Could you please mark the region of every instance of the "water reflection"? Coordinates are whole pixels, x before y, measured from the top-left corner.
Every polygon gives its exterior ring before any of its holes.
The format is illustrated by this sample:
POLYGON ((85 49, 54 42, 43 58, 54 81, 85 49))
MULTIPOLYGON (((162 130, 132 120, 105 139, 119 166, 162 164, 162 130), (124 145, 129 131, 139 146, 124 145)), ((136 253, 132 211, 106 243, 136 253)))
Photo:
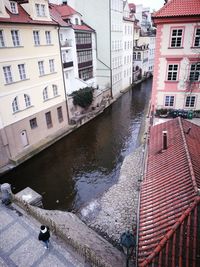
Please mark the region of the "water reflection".
POLYGON ((28 186, 32 188, 43 195, 45 208, 49 209, 76 210, 101 194, 111 186, 116 180, 120 171, 120 167, 124 157, 138 146, 138 135, 141 123, 144 116, 144 111, 147 107, 151 90, 151 80, 148 81, 136 87, 125 94, 119 99, 100 116, 61 140, 36 156, 26 162, 0 179, 0 183, 5 182, 11 183, 14 190, 12 191, 17 192, 28 186))

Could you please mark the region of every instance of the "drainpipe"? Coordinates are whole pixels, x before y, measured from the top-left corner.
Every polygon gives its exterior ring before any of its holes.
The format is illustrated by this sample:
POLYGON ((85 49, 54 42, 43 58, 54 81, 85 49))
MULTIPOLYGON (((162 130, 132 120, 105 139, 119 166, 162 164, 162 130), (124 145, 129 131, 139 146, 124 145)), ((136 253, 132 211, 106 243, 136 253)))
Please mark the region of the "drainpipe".
POLYGON ((59 45, 60 53, 61 65, 62 71, 62 75, 64 88, 65 96, 66 102, 65 100, 67 112, 68 125, 70 121, 69 114, 68 102, 66 101, 68 101, 67 98, 66 87, 64 75, 64 72, 62 60, 62 52, 61 48, 60 35, 60 27, 58 27, 58 32, 57 30, 58 34, 59 45))
POLYGON ((113 98, 113 91, 112 76, 112 64, 111 66, 112 62, 112 58, 111 47, 112 49, 111 43, 112 39, 111 41, 111 0, 109 0, 109 24, 110 40, 110 76, 111 92, 111 98, 113 98))

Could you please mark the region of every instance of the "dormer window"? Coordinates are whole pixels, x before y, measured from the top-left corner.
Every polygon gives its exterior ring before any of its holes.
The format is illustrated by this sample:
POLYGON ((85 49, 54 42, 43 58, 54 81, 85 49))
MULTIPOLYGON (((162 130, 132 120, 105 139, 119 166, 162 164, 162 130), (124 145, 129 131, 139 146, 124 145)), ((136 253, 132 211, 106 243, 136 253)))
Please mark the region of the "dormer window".
POLYGON ((18 12, 17 3, 12 1, 11 3, 10 1, 10 5, 11 11, 13 14, 18 14, 18 12))
POLYGON ((37 16, 42 17, 46 16, 45 7, 45 5, 43 4, 35 4, 36 14, 37 16))
POLYGON ((75 24, 78 25, 79 25, 79 21, 78 18, 75 18, 75 24))

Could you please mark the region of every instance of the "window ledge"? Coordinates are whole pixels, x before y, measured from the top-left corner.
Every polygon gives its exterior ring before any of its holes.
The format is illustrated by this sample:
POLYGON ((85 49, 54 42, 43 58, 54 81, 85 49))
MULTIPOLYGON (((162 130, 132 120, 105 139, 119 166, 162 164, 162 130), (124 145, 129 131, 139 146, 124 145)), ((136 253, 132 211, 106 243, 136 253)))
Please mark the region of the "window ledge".
POLYGON ((166 83, 178 83, 180 81, 167 80, 163 81, 166 83))
POLYGON ((19 46, 1 46, 0 49, 8 49, 19 48, 23 48, 25 47, 21 45, 19 46))
POLYGON ((57 96, 50 97, 44 100, 43 98, 43 102, 46 102, 55 98, 60 97, 60 95, 55 95, 57 96))
POLYGON ((184 49, 184 47, 168 47, 168 49, 184 49))
POLYGON ((17 83, 29 80, 31 79, 29 78, 21 80, 10 82, 11 83, 6 83, 4 84, 5 86, 17 83))
POLYGON ((56 74, 57 72, 55 72, 57 71, 48 73, 44 74, 38 76, 41 77, 47 76, 52 74, 56 74))
POLYGON ((200 49, 200 46, 191 46, 193 47, 189 47, 192 49, 200 49))
POLYGON ((54 46, 54 44, 37 44, 39 45, 34 44, 34 47, 43 47, 50 46, 54 46))
POLYGON ((13 112, 13 115, 24 111, 33 107, 34 107, 34 105, 30 105, 30 106, 24 108, 17 111, 13 112))

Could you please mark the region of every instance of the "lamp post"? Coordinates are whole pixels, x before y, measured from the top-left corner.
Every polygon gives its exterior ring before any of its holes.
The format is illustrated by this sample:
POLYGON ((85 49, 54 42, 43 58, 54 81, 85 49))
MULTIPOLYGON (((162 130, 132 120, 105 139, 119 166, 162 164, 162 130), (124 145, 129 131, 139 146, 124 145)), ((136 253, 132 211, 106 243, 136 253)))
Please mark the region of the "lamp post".
POLYGON ((129 267, 129 252, 130 248, 131 248, 135 247, 136 243, 135 238, 133 235, 134 234, 131 234, 129 230, 125 232, 121 235, 120 239, 120 243, 122 246, 126 254, 126 267, 129 267))

